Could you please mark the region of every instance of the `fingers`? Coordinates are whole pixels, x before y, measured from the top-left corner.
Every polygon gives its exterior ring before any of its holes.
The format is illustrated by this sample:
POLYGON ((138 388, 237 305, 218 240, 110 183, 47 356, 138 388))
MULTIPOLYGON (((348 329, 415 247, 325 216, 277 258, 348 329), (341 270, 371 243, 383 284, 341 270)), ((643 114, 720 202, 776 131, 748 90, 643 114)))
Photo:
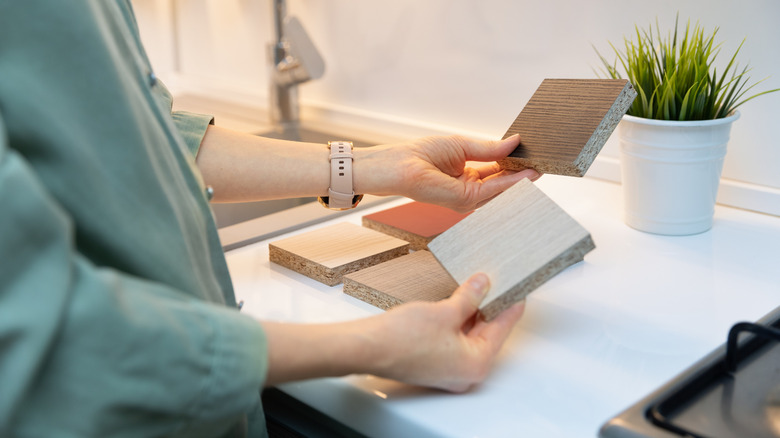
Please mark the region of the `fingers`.
POLYGON ((519 145, 520 141, 519 135, 516 134, 503 140, 497 141, 493 141, 477 140, 464 137, 458 137, 459 143, 465 154, 466 160, 485 161, 495 161, 504 158, 510 153, 519 145))
POLYGON ((501 346, 508 336, 514 326, 522 316, 525 308, 525 300, 522 300, 499 314, 498 316, 489 322, 479 319, 475 324, 469 334, 469 336, 478 337, 482 338, 488 341, 496 351, 501 346))
POLYGON ((498 174, 502 172, 503 170, 498 163, 494 162, 494 163, 474 168, 477 172, 480 179, 484 179, 498 174))
POLYGON ((478 207, 483 205, 524 178, 528 178, 533 181, 539 178, 540 174, 535 169, 527 169, 513 173, 496 174, 483 180, 479 187, 479 198, 476 205, 478 207))
POLYGON ((490 197, 479 202, 478 202, 474 208, 474 210, 480 208, 485 205, 489 202, 493 200, 494 198, 498 196, 499 195, 493 195, 495 196, 490 197))
POLYGON ((482 273, 478 273, 473 275, 459 287, 455 291, 449 300, 456 308, 460 319, 456 322, 458 327, 462 326, 466 321, 476 313, 481 303, 489 289, 489 280, 486 274, 482 273))
POLYGON ((512 170, 505 170, 497 163, 492 163, 492 164, 481 166, 477 168, 474 168, 480 179, 485 180, 491 178, 516 174, 522 172, 523 177, 528 177, 531 181, 535 181, 542 176, 537 170, 530 168, 526 168, 518 171, 512 170))

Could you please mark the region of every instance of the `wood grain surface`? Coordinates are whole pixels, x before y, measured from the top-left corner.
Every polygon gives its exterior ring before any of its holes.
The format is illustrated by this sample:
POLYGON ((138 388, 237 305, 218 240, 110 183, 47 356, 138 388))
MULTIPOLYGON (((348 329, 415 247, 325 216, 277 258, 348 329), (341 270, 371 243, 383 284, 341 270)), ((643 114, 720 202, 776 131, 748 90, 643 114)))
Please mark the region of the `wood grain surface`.
POLYGON ((343 275, 407 254, 409 250, 409 243, 385 234, 351 223, 345 222, 325 227, 273 242, 269 244, 269 257, 270 261, 293 270, 330 286, 341 283, 343 275))
POLYGON ((507 131, 503 138, 516 134, 520 135, 521 143, 510 155, 498 163, 505 169, 518 170, 533 168, 541 172, 571 176, 583 176, 594 160, 637 95, 629 81, 624 79, 545 79, 507 131))
POLYGON ((489 320, 514 303, 522 299, 529 293, 567 267, 583 259, 584 255, 595 248, 589 232, 585 229, 526 178, 525 178, 428 244, 432 253, 460 285, 475 272, 484 272, 490 277, 491 288, 480 308, 483 318, 489 320))
POLYGON ((387 309, 406 302, 415 301, 436 301, 449 297, 458 285, 454 280, 429 251, 421 250, 344 276, 343 292, 383 309, 387 309))
POLYGON ((412 250, 426 249, 428 242, 464 218, 471 213, 459 213, 447 208, 431 204, 416 202, 412 202, 364 216, 362 220, 363 226, 382 232, 409 242, 412 250))

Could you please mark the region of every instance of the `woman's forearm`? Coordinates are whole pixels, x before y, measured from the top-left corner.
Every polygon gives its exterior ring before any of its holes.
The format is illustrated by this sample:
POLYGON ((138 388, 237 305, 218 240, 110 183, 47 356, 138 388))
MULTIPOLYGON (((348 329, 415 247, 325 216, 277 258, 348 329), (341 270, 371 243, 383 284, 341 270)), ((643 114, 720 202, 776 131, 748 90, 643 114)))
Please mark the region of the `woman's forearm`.
POLYGON ((206 184, 211 186, 214 190, 213 202, 243 202, 296 197, 326 195, 329 184, 328 149, 322 144, 294 142, 267 138, 234 131, 210 125, 202 142, 197 158, 197 163, 206 184))
POLYGON ((268 341, 269 372, 265 385, 270 386, 280 383, 317 377, 342 376, 354 373, 365 373, 376 367, 371 363, 377 361, 380 350, 376 344, 376 334, 373 328, 376 324, 376 319, 368 319, 340 323, 311 325, 262 322, 268 341))
MULTIPOLYGON (((327 195, 330 182, 329 150, 326 144, 296 142, 267 138, 239 132, 210 125, 201 144, 197 159, 197 163, 206 183, 214 189, 213 202, 241 202, 298 197, 327 195)), ((355 158, 353 164, 353 186, 356 194, 397 195, 401 154, 388 146, 375 146, 368 148, 358 148, 353 151, 355 158)))

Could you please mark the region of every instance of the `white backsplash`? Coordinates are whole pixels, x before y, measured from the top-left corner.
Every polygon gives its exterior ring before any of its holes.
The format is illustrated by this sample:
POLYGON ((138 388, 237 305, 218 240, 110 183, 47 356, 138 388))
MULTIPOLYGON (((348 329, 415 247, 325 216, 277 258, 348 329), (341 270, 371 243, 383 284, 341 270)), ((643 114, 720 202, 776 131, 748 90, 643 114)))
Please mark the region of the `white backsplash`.
MULTIPOLYGON (((773 0, 749 0, 736 5, 730 0, 649 1, 621 0, 570 1, 566 0, 392 0, 289 0, 287 13, 298 16, 327 62, 325 77, 300 87, 302 104, 326 111, 356 113, 397 122, 401 120, 446 131, 472 133, 488 137, 501 137, 544 77, 594 77, 599 61, 591 45, 611 56, 610 41, 618 45, 633 32, 635 23, 645 27, 657 19, 664 30, 672 27, 677 11, 682 19, 699 20, 707 30, 718 25, 724 59, 747 37, 739 59, 750 63, 754 80, 770 76, 760 89, 780 88, 780 27, 775 25, 780 15, 780 2, 773 0)), ((269 0, 133 0, 144 40, 159 76, 175 90, 200 91, 250 105, 266 106, 267 71, 265 46, 272 37, 271 5, 269 0)), ((759 189, 765 202, 780 202, 780 92, 757 99, 742 107, 742 117, 734 126, 723 175, 726 181, 737 181, 737 186, 725 189, 726 196, 743 197, 745 190, 759 189)), ((600 176, 610 179, 617 173, 610 166, 617 165, 617 144, 613 137, 601 153, 600 176)), ((776 205, 763 211, 778 211, 776 205)))

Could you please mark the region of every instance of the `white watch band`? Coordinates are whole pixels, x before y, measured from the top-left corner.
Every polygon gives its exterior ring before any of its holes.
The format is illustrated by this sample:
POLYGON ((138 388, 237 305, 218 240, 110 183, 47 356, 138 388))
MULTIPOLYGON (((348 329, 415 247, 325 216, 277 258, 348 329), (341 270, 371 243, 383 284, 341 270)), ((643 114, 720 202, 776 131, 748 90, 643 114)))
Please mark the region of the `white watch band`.
POLYGON ((328 143, 330 150, 330 154, 329 158, 331 166, 331 171, 330 186, 328 192, 329 200, 328 207, 334 209, 348 209, 353 207, 353 199, 355 195, 353 189, 353 176, 352 169, 353 157, 352 150, 353 146, 352 142, 344 141, 332 141, 328 143))

